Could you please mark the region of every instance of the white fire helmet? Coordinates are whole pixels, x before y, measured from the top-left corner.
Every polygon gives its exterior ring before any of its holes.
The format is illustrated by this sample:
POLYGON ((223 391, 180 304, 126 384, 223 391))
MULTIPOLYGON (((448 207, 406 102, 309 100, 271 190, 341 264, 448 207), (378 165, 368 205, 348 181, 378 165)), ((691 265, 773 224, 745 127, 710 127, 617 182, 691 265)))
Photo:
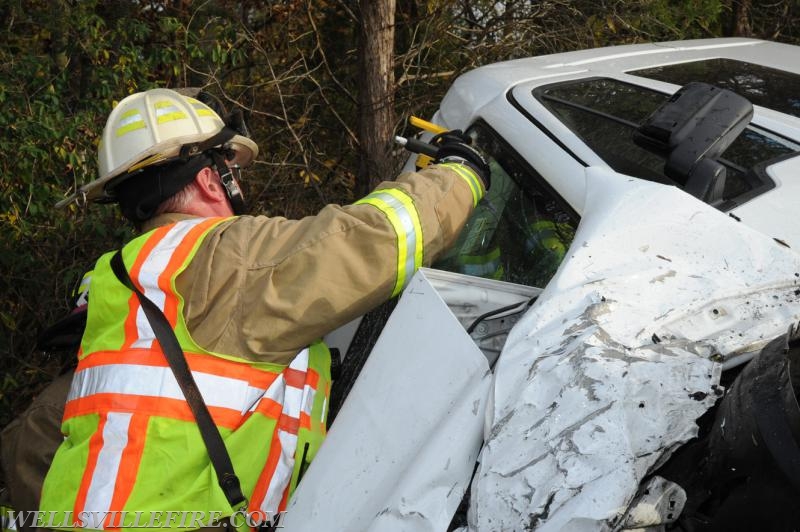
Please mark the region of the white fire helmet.
POLYGON ((98 147, 99 178, 81 187, 75 195, 59 204, 65 204, 74 199, 95 200, 109 199, 108 184, 118 184, 122 179, 115 179, 130 173, 133 180, 138 170, 183 156, 192 155, 211 148, 222 148, 231 152, 233 157, 230 163, 242 167, 248 166, 258 154, 258 147, 252 140, 236 132, 221 136, 218 143, 212 140, 227 126, 218 114, 208 106, 198 100, 169 89, 154 89, 130 95, 118 103, 109 116, 98 147))

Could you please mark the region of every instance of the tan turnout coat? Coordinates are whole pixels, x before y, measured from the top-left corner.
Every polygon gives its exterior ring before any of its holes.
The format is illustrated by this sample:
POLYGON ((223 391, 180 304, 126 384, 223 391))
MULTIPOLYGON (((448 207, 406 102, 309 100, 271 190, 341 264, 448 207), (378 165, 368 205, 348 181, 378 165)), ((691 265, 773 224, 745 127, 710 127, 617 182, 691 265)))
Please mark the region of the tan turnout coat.
MULTIPOLYGON (((325 334, 374 308, 391 296, 397 270, 395 230, 381 211, 368 204, 343 206, 328 205, 316 215, 293 221, 278 217, 242 216, 220 224, 204 241, 194 259, 178 279, 178 290, 185 300, 184 316, 196 343, 209 350, 249 359, 288 364, 298 351, 325 334)), ((2 432, 0 447, 4 475, 15 510, 38 510, 39 493, 51 459, 61 441, 60 424, 70 380, 69 375, 61 377, 35 399, 34 404, 2 432)), ((433 166, 416 173, 407 173, 377 188, 401 187, 412 197, 420 217, 424 246, 423 264, 428 265, 455 240, 473 208, 473 195, 465 180, 446 168, 433 166)), ((166 214, 149 221, 145 230, 184 219, 186 215, 166 214)))

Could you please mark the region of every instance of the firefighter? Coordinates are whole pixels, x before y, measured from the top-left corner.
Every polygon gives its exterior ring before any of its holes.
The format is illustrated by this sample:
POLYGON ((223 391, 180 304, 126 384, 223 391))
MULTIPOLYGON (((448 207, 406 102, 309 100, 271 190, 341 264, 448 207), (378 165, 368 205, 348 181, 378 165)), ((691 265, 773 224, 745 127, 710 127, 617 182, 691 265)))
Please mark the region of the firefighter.
MULTIPOLYGON (((127 96, 110 113, 99 147, 99 178, 80 189, 85 201, 118 202, 122 212, 142 233, 121 249, 121 270, 168 321, 239 479, 246 511, 271 515, 284 508, 303 471, 324 438, 330 379, 330 353, 319 338, 399 293, 419 267, 428 264, 452 243, 487 188, 489 170, 485 160, 459 132, 440 135, 435 165, 382 184, 364 198, 348 206, 328 205, 315 216, 294 220, 245 215, 238 173, 257 157, 258 149, 239 120, 225 120, 203 101, 166 89, 156 89, 127 96)), ((76 525, 94 527, 80 519, 81 511, 109 512, 102 527, 131 526, 130 521, 116 522, 113 512, 164 511, 221 510, 224 517, 236 511, 218 483, 203 434, 165 359, 164 341, 143 310, 143 299, 126 286, 113 252, 98 259, 89 284, 88 315, 61 427, 64 436, 42 485, 40 510, 73 519, 76 525)), ((21 456, 38 450, 19 444, 5 463, 45 465, 21 456)), ((15 477, 36 479, 40 471, 23 471, 15 477)))
POLYGON ((525 264, 529 271, 534 272, 542 281, 536 286, 543 286, 555 273, 562 261, 574 237, 574 229, 571 224, 564 222, 557 222, 548 218, 543 218, 527 225, 523 233, 525 238, 524 248, 527 254, 525 264))

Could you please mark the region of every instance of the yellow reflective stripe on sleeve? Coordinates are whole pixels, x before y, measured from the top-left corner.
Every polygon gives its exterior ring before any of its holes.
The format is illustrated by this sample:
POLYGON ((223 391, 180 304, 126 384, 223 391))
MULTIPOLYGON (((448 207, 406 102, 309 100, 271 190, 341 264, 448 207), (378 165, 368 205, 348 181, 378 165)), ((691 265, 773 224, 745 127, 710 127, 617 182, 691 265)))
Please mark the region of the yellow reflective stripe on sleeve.
POLYGON ((129 132, 140 129, 145 128, 146 125, 139 111, 135 109, 131 109, 121 115, 117 128, 115 132, 116 136, 119 137, 129 132))
POLYGON ((186 114, 171 102, 166 100, 154 103, 157 120, 159 124, 181 119, 188 118, 186 114))
POLYGON ((374 206, 386 215, 397 236, 397 275, 395 285, 392 292, 392 297, 399 294, 418 268, 423 264, 423 244, 422 227, 418 212, 411 197, 401 189, 382 189, 373 192, 354 204, 368 204, 374 206))
POLYGON ((450 162, 441 164, 440 166, 446 167, 454 171, 466 181, 472 192, 473 198, 473 206, 476 206, 477 204, 482 198, 484 194, 484 190, 479 178, 472 169, 467 166, 457 163, 450 162))
POLYGON ((417 210, 413 200, 406 192, 401 189, 388 189, 384 191, 402 204, 413 226, 413 235, 414 244, 413 248, 414 272, 422 265, 423 261, 424 244, 421 221, 417 210))

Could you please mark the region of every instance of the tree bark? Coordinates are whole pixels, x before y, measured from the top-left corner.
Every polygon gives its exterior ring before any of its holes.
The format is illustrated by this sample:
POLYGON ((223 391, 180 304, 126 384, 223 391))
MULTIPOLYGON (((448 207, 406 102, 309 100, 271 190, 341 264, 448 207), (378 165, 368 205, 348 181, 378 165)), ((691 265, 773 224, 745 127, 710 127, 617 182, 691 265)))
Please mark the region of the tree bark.
POLYGON ((734 0, 734 7, 733 36, 746 37, 752 37, 752 27, 750 19, 751 7, 751 0, 734 0))
POLYGON ((359 122, 358 131, 360 147, 360 158, 355 190, 360 195, 365 195, 381 181, 392 177, 393 165, 391 154, 391 141, 394 124, 394 92, 395 80, 393 66, 394 60, 395 0, 360 0, 361 17, 360 40, 360 71, 362 76, 359 97, 359 122))

